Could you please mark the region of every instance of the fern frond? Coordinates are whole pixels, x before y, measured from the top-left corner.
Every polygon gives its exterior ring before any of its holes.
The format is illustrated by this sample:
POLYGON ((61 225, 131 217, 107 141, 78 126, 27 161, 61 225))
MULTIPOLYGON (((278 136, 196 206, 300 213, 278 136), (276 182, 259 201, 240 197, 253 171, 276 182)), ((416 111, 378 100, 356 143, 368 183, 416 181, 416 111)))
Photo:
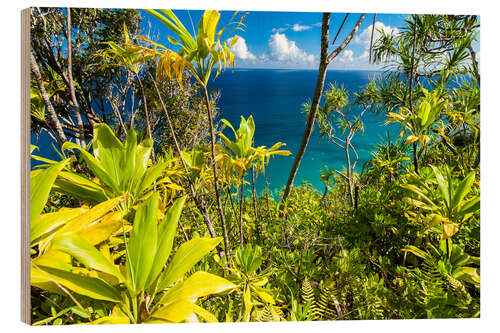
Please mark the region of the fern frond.
POLYGON ((302 300, 306 303, 311 302, 309 303, 314 303, 315 300, 314 291, 310 283, 307 279, 305 279, 302 284, 301 290, 301 294, 302 300))

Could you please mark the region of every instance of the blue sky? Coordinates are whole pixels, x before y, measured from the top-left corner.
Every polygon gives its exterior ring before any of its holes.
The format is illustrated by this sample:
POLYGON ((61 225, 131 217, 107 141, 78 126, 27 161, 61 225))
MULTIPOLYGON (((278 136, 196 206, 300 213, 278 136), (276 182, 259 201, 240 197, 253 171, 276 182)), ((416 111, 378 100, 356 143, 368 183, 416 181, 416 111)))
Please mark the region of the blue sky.
MULTIPOLYGON (((236 31, 240 38, 232 50, 235 55, 235 68, 273 68, 296 69, 317 69, 319 60, 322 13, 306 12, 277 12, 253 11, 248 13, 243 22, 245 24, 244 31, 236 31)), ((367 14, 356 36, 336 59, 329 65, 329 69, 360 70, 380 70, 381 66, 369 64, 368 57, 371 30, 374 14, 367 14)), ((330 52, 342 42, 352 29, 359 18, 360 14, 353 13, 349 15, 335 44, 331 45, 333 39, 344 18, 345 13, 332 13, 330 25, 330 52)), ((406 14, 377 14, 375 28, 395 33, 404 25, 406 14)), ((169 47, 173 46, 167 40, 170 31, 145 12, 142 13, 145 25, 150 19, 153 31, 159 35, 159 42, 169 47)), ((174 12, 191 32, 191 20, 195 27, 203 12, 198 10, 175 10, 174 12)), ((221 19, 219 23, 219 28, 225 26, 233 14, 233 11, 221 11, 221 19)), ((375 32, 374 40, 379 33, 375 32)), ((240 12, 237 17, 244 13, 240 12)))

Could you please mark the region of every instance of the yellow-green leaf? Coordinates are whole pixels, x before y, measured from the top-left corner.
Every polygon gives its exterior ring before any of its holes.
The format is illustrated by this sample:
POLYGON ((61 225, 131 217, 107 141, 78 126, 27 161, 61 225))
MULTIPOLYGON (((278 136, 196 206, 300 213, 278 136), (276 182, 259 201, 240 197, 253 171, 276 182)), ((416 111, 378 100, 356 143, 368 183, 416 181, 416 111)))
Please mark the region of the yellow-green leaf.
POLYGON ((160 282, 158 286, 158 290, 162 290, 182 278, 187 271, 191 269, 194 265, 219 244, 222 239, 223 238, 220 237, 216 238, 196 238, 182 244, 177 251, 166 269, 162 274, 160 278, 160 282))
POLYGON ((235 287, 235 285, 229 281, 221 277, 203 271, 199 271, 190 276, 189 278, 169 289, 161 299, 159 303, 164 305, 168 305, 180 299, 187 299, 194 302, 200 297, 222 292, 235 287))
POLYGON ((125 280, 117 267, 111 262, 93 246, 76 234, 72 233, 66 233, 68 234, 63 234, 54 238, 51 243, 51 249, 69 254, 89 268, 95 269, 114 276, 124 283, 125 280))

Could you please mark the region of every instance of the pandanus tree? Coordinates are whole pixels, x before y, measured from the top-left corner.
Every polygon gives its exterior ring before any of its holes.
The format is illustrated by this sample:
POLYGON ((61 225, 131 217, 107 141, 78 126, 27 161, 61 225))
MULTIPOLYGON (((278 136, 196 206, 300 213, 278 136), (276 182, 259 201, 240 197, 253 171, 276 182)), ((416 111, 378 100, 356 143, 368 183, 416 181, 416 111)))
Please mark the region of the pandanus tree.
MULTIPOLYGON (((359 159, 358 154, 352 142, 353 138, 357 132, 364 131, 362 118, 371 105, 363 105, 359 106, 355 105, 348 106, 349 101, 347 90, 343 87, 339 87, 335 84, 330 83, 328 90, 324 93, 325 101, 324 105, 318 107, 318 111, 316 121, 318 124, 321 136, 326 138, 341 149, 342 149, 345 155, 346 169, 345 173, 334 170, 347 181, 350 199, 353 206, 356 204, 355 191, 356 182, 354 170, 359 159), (360 107, 360 111, 354 115, 356 107, 360 107), (354 159, 350 158, 353 153, 354 159)), ((304 108, 308 116, 311 111, 311 103, 305 103, 304 108)))
MULTIPOLYGON (((472 44, 477 39, 479 23, 477 16, 461 15, 411 15, 406 21, 405 25, 397 36, 392 33, 386 33, 380 30, 381 36, 373 45, 373 58, 375 63, 384 63, 388 73, 379 83, 375 94, 373 94, 374 101, 389 109, 396 107, 406 107, 410 113, 415 114, 419 111, 416 105, 422 95, 421 88, 426 84, 434 88, 444 89, 451 85, 450 77, 469 75, 470 79, 478 87, 480 80, 476 55, 472 44), (399 89, 386 89, 386 87, 396 87, 399 89), (444 76, 445 80, 441 80, 444 76)), ((413 141, 413 160, 414 168, 418 173, 418 143, 413 141)), ((456 152, 453 146, 447 141, 442 141, 452 152, 456 152)), ((449 135, 454 127, 451 123, 444 134, 449 135)))
MULTIPOLYGON (((229 258, 229 254, 227 230, 222 204, 219 185, 219 177, 216 164, 216 152, 215 148, 216 138, 213 115, 213 106, 210 100, 208 89, 209 80, 215 68, 216 76, 229 65, 234 66, 234 56, 230 49, 238 40, 238 36, 231 36, 235 30, 240 28, 244 15, 225 39, 232 37, 230 45, 222 39, 222 35, 229 25, 217 31, 220 15, 219 11, 209 10, 204 12, 198 24, 196 33, 191 34, 171 10, 146 10, 174 33, 177 39, 169 36, 169 41, 180 49, 177 52, 144 38, 145 42, 151 44, 145 49, 158 57, 157 72, 158 77, 175 77, 181 85, 184 70, 189 71, 202 87, 209 122, 212 160, 213 180, 219 218, 222 224, 226 258, 229 258)), ((230 23, 236 15, 234 14, 230 23)))

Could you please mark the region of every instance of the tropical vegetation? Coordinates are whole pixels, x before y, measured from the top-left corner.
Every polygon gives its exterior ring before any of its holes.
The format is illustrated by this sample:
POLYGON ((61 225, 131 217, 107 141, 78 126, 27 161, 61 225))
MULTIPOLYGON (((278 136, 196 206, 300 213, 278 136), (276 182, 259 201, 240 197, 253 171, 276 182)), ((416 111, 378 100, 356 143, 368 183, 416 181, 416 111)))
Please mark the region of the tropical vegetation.
POLYGON ((410 15, 398 35, 382 33, 370 48, 372 60, 385 66, 386 72, 359 92, 351 93, 338 82, 323 89, 327 65, 348 45, 365 17, 363 13, 341 46, 328 55, 330 13, 323 14, 321 58, 315 95, 304 103, 306 126, 299 152, 287 151, 286 142, 269 142, 267 146, 255 146, 256 124, 253 117, 242 117, 238 125, 217 117, 217 93, 210 90, 211 78, 234 64, 233 46, 246 16, 236 12, 228 26, 219 26, 220 12, 207 9, 191 33, 171 10, 145 11, 169 30, 170 49, 139 29, 140 14, 133 10, 32 8, 31 97, 32 134, 49 133, 60 158, 56 160, 43 157, 43 147, 32 146, 30 225, 32 325, 339 320, 362 319, 465 318, 480 317, 480 77, 473 42, 478 36, 479 21, 476 16, 410 15), (293 187, 293 180, 316 123, 324 143, 342 150, 345 157, 344 170, 317 170, 326 188, 320 192, 307 183, 293 187), (353 137, 364 132, 363 117, 371 111, 384 116, 387 123, 399 125, 399 135, 375 143, 370 160, 357 169, 358 156, 353 137), (256 183, 272 161, 292 154, 296 157, 287 183, 277 197, 267 189, 257 194, 256 183))

